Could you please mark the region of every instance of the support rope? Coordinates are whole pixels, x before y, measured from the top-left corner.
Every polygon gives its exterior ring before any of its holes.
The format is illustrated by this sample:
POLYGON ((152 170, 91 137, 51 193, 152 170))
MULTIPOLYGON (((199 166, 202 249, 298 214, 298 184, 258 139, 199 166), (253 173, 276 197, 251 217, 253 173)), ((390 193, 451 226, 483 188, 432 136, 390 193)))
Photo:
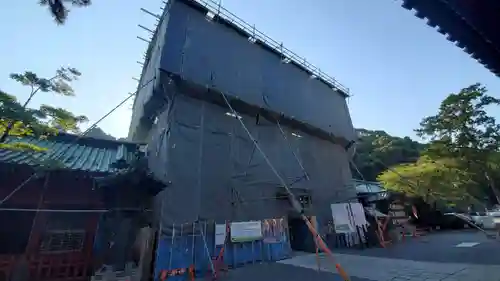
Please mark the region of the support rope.
MULTIPOLYGON (((209 264, 211 268, 213 274, 216 276, 216 272, 214 264, 209 251, 205 235, 205 230, 204 232, 202 228, 201 227, 200 225, 200 230, 202 237, 204 245, 204 248, 206 252, 207 256, 209 260, 209 264)), ((206 228, 206 223, 204 225, 206 228)))

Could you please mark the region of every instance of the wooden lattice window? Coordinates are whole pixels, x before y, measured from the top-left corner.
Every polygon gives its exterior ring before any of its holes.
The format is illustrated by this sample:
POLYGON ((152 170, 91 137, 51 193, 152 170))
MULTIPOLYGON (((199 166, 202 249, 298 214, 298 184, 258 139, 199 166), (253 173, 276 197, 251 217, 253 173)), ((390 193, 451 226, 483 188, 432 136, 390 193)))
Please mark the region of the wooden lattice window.
POLYGON ((43 233, 40 245, 40 252, 58 252, 81 251, 84 245, 86 233, 85 228, 85 221, 86 223, 85 215, 72 213, 52 213, 48 218, 45 230, 43 233))
POLYGON ((59 252, 74 251, 78 251, 82 250, 85 239, 85 230, 69 230, 67 231, 47 231, 43 236, 42 241, 40 245, 40 251, 45 252, 59 252))

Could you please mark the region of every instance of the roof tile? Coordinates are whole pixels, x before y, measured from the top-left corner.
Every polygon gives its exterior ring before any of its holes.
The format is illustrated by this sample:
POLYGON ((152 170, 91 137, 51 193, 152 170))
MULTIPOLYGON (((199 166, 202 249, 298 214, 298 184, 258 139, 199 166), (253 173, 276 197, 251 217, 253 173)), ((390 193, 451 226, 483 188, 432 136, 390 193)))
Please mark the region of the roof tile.
POLYGON ((38 153, 0 149, 0 162, 18 164, 36 165, 42 161, 53 159, 60 161, 67 169, 76 170, 81 170, 91 172, 96 172, 111 173, 114 169, 111 165, 119 160, 128 162, 132 160, 139 145, 130 143, 89 138, 84 138, 78 139, 76 136, 66 135, 62 137, 57 136, 47 140, 36 139, 32 138, 14 139, 9 140, 8 143, 25 142, 41 147, 47 148, 47 151, 38 153))

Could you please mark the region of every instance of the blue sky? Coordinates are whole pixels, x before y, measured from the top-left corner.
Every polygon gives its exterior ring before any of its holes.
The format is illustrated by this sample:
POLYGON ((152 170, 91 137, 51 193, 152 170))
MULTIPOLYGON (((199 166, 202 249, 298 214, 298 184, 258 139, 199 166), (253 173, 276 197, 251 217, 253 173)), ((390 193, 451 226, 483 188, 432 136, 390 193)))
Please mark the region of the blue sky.
MULTIPOLYGON (((448 94, 476 82, 484 83, 495 97, 500 90, 500 80, 434 30, 400 6, 398 0, 317 0, 313 1, 289 0, 222 0, 222 5, 232 12, 316 65, 351 89, 353 95, 348 102, 354 126, 372 129, 381 129, 393 134, 414 136, 413 129, 417 127, 422 117, 435 113, 441 100, 448 94)), ((84 76, 73 85, 78 96, 68 98, 44 94, 35 98, 33 105, 45 103, 64 107, 78 114, 87 115, 93 123, 135 89, 138 83, 131 78, 140 76, 141 66, 135 62, 140 61, 147 46, 135 36, 148 36, 137 24, 153 27, 156 19, 141 12, 140 7, 159 13, 163 0, 122 1, 114 0, 96 0, 90 8, 72 10, 67 25, 58 26, 53 22, 46 9, 40 7, 33 1, 8 1, 2 5, 0 31, 2 35, 0 73, 0 88, 25 100, 28 91, 8 78, 9 73, 31 70, 48 77, 60 66, 69 65, 80 69, 84 76)), ((127 136, 131 112, 129 105, 125 105, 100 124, 105 131, 117 137, 127 136)), ((498 109, 493 115, 500 116, 498 109)))

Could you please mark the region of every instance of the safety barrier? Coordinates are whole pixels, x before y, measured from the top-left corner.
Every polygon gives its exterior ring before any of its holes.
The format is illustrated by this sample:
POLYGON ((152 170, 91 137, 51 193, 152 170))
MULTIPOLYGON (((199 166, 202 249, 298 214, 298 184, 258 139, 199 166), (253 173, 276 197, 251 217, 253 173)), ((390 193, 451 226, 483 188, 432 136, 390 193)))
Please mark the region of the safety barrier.
MULTIPOLYGON (((211 275, 213 274, 212 269, 216 270, 220 269, 221 264, 216 264, 216 259, 224 246, 223 257, 224 265, 229 268, 233 268, 255 263, 266 261, 275 261, 284 259, 291 256, 291 250, 287 241, 281 241, 267 242, 263 239, 243 242, 234 242, 228 241, 223 245, 216 245, 215 240, 215 223, 211 222, 200 222, 173 226, 167 229, 163 229, 157 247, 155 265, 155 280, 160 280, 161 274, 166 270, 184 269, 192 267, 196 277, 211 275)), ((167 280, 186 280, 187 276, 183 275, 181 276, 169 276, 167 280)))

